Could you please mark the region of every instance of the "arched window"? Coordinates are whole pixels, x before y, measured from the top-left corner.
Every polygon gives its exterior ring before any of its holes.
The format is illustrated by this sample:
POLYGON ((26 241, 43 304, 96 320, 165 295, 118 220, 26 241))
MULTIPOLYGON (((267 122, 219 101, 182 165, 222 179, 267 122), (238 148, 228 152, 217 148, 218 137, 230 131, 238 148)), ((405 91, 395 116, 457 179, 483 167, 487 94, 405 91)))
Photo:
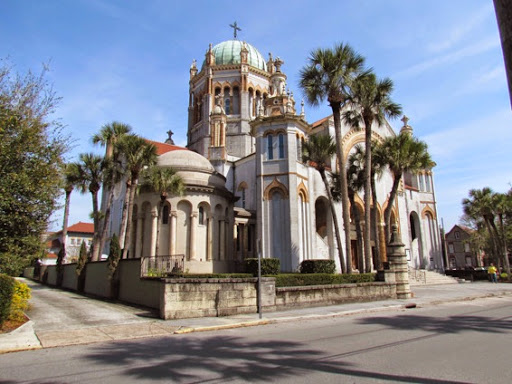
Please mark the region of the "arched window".
POLYGON ((273 137, 272 135, 268 135, 267 138, 267 160, 272 160, 274 159, 273 146, 273 137))
POLYGON ((199 207, 199 211, 198 216, 199 225, 204 225, 204 209, 203 207, 199 207))
POLYGON ((231 113, 230 104, 230 100, 228 96, 225 100, 225 109, 224 107, 226 115, 232 114, 231 113))
POLYGON ((168 205, 164 205, 162 212, 162 224, 168 224, 169 222, 169 207, 168 205))
POLYGON ((233 90, 233 104, 232 106, 233 114, 240 114, 240 94, 239 89, 238 87, 234 87, 233 90))
POLYGON ((279 158, 281 159, 285 158, 285 145, 284 136, 283 134, 279 134, 278 137, 278 142, 279 158))

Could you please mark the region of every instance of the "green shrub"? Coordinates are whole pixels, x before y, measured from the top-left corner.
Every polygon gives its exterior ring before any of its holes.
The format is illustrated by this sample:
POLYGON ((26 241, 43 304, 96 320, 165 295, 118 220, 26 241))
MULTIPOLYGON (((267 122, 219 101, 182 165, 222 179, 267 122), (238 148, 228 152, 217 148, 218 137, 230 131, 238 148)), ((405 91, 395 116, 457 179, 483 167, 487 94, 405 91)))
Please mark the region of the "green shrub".
POLYGON ((315 259, 313 260, 305 260, 301 262, 300 269, 300 273, 318 273, 335 274, 336 268, 334 260, 324 259, 315 259))
POLYGON ((242 278, 251 278, 254 276, 249 273, 214 273, 210 274, 171 274, 167 275, 172 278, 173 277, 180 278, 203 279, 219 279, 242 278))
POLYGON ((11 303, 14 292, 14 288, 15 280, 11 277, 4 274, 0 274, 0 327, 8 317, 10 312, 11 303))
MULTIPOLYGON (((261 275, 275 275, 279 273, 280 269, 280 260, 276 258, 261 258, 261 275)), ((258 275, 258 258, 246 258, 245 261, 245 268, 247 273, 251 273, 254 277, 258 275)))
POLYGON ((24 283, 15 280, 14 285, 14 289, 12 298, 11 302, 10 313, 8 319, 14 321, 22 321, 25 317, 24 313, 28 308, 28 301, 31 296, 31 289, 24 283))
POLYGON ((340 284, 361 283, 376 282, 376 274, 372 273, 360 274, 325 274, 321 273, 311 274, 294 273, 292 274, 280 274, 275 276, 276 280, 276 287, 310 286, 311 285, 329 285, 340 284))

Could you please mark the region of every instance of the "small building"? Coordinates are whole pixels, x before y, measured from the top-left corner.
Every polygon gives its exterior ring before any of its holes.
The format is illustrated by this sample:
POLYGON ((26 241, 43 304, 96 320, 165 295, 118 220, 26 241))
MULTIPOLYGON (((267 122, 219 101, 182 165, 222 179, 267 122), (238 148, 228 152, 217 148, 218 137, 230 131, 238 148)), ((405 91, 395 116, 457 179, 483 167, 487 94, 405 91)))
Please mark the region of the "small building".
POLYGON ((470 267, 477 267, 483 265, 481 252, 476 252, 471 248, 470 239, 473 229, 460 225, 454 225, 450 231, 446 233, 445 239, 446 243, 449 269, 464 269, 470 267))
MULTIPOLYGON (((94 231, 94 223, 89 223, 79 222, 68 227, 66 241, 66 258, 64 259, 64 263, 68 263, 76 261, 78 259, 81 243, 85 242, 86 247, 89 248, 92 242, 94 231)), ((58 254, 62 247, 63 239, 63 234, 61 229, 60 231, 49 234, 47 238, 48 255, 58 255, 58 254)), ((54 265, 56 262, 56 256, 52 257, 54 258, 48 257, 48 259, 55 260, 54 265)))

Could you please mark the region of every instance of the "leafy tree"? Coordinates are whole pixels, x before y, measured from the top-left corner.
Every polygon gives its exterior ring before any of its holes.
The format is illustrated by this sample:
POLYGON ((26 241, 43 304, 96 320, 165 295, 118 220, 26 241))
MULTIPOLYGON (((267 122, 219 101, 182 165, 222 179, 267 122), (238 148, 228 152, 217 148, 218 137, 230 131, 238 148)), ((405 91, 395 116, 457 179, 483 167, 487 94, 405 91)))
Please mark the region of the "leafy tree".
POLYGON ((132 128, 127 124, 115 121, 103 126, 98 134, 94 135, 92 140, 94 144, 99 144, 106 147, 106 152, 105 157, 108 161, 108 166, 105 170, 105 175, 103 187, 107 192, 107 198, 105 204, 102 208, 104 212, 104 216, 99 229, 98 249, 101 255, 105 246, 110 218, 111 212, 111 208, 114 196, 114 187, 121 179, 124 174, 123 169, 120 163, 120 156, 118 147, 118 143, 123 137, 131 132, 132 128))
POLYGON ((119 240, 115 232, 112 237, 110 242, 110 246, 109 255, 107 259, 109 271, 108 278, 112 279, 118 266, 121 256, 121 249, 119 245, 119 240))
POLYGON ((84 241, 82 241, 80 248, 78 261, 77 262, 76 272, 77 276, 81 276, 87 262, 88 258, 86 245, 84 241))
POLYGON ((21 271, 41 254, 43 247, 41 239, 51 215, 57 207, 57 200, 60 194, 59 172, 69 140, 63 136, 60 122, 51 118, 60 100, 45 79, 45 70, 38 77, 31 72, 23 76, 15 73, 10 66, 2 65, 0 69, 0 273, 19 275, 21 271))
POLYGON ((348 157, 347 178, 349 198, 356 231, 357 243, 359 262, 359 269, 362 273, 366 268, 368 261, 364 258, 363 247, 363 236, 361 228, 361 221, 360 212, 356 205, 355 199, 355 195, 364 188, 364 162, 365 152, 362 146, 358 145, 353 153, 348 157))
POLYGON ((347 103, 349 108, 343 115, 343 119, 347 124, 356 129, 362 127, 365 132, 365 146, 364 177, 364 204, 365 222, 364 247, 366 266, 366 272, 371 272, 371 198, 372 194, 371 189, 371 167, 372 163, 371 159, 372 125, 376 122, 379 126, 384 123, 386 117, 390 118, 397 117, 401 114, 401 107, 392 101, 390 95, 393 89, 393 84, 391 80, 387 78, 382 80, 378 80, 375 73, 367 72, 359 75, 352 83, 347 103))
POLYGON ((79 156, 80 161, 76 164, 79 174, 79 179, 77 185, 78 188, 81 193, 91 193, 93 210, 92 214, 94 225, 94 231, 92 245, 91 261, 99 261, 99 247, 98 245, 100 221, 100 213, 98 203, 98 195, 104 175, 105 163, 103 157, 90 153, 84 153, 79 156))
MULTIPOLYGON (((339 165, 341 200, 342 204, 346 254, 351 255, 349 202, 346 173, 346 160, 344 154, 341 126, 341 109, 346 103, 351 84, 355 76, 363 71, 364 58, 358 54, 348 45, 338 44, 332 49, 317 49, 311 53, 307 64, 300 72, 300 86, 303 90, 309 104, 316 106, 326 99, 332 109, 335 130, 336 148, 336 153, 339 165)), ((346 269, 342 272, 351 272, 350 257, 346 269)))
POLYGON ((304 142, 302 149, 303 149, 303 158, 304 162, 308 162, 319 172, 325 187, 330 207, 334 225, 336 241, 338 248, 338 255, 342 271, 345 273, 347 269, 345 261, 336 211, 330 185, 326 175, 326 170, 328 162, 336 152, 336 146, 332 138, 328 135, 314 135, 309 137, 309 140, 304 142))
POLYGON ((162 221, 163 211, 164 204, 170 194, 173 195, 182 194, 184 190, 184 184, 182 179, 173 168, 165 168, 154 166, 147 169, 143 176, 143 181, 141 187, 142 190, 154 191, 160 195, 159 211, 158 215, 159 219, 159 223, 157 227, 156 240, 156 248, 155 252, 158 257, 159 254, 159 243, 160 229, 162 221))
POLYGON ((156 147, 144 139, 136 135, 131 134, 123 137, 119 142, 119 149, 127 175, 126 180, 126 190, 122 213, 121 230, 119 238, 120 245, 123 250, 122 258, 127 258, 132 228, 132 219, 135 193, 138 187, 140 174, 145 167, 150 167, 156 163, 157 158, 156 147))
POLYGON ((408 133, 404 132, 396 136, 392 136, 385 139, 381 144, 382 148, 383 160, 388 167, 393 177, 393 184, 389 196, 389 200, 384 211, 384 219, 386 227, 386 244, 389 243, 391 227, 390 221, 392 208, 394 204, 400 182, 405 172, 417 173, 421 170, 431 168, 435 165, 428 152, 428 148, 427 144, 413 137, 408 133))

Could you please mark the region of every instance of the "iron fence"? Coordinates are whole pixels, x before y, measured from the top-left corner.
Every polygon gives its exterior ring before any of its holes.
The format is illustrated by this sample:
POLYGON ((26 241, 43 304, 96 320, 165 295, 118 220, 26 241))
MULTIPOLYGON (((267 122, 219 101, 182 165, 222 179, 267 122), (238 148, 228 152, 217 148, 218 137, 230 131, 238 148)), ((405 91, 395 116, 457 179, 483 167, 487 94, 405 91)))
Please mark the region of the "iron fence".
POLYGON ((184 271, 184 267, 185 255, 181 254, 176 255, 170 255, 148 256, 143 256, 141 260, 141 277, 165 277, 174 274, 182 273, 184 271))

